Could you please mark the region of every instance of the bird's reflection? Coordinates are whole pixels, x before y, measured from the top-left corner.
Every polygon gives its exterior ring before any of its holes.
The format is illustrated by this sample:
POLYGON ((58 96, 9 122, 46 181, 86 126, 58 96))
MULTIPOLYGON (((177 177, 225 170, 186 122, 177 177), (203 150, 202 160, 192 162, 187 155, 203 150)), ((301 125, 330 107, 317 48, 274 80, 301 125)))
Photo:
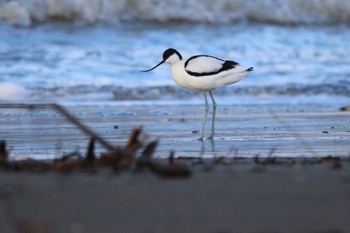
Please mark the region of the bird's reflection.
POLYGON ((201 157, 206 156, 215 156, 216 151, 215 150, 215 140, 199 140, 200 144, 200 152, 199 156, 201 157))

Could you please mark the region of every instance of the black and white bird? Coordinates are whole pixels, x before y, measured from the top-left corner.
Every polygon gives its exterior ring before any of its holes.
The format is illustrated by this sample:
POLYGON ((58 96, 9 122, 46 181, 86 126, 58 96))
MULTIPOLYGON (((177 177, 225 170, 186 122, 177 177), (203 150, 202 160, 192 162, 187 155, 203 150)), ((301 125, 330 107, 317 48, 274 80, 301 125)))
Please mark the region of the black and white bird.
POLYGON ((211 134, 207 139, 214 139, 215 118, 217 106, 212 92, 214 89, 235 83, 241 80, 253 70, 253 67, 245 67, 234 61, 220 59, 213 56, 205 55, 199 55, 193 56, 186 60, 184 60, 179 52, 172 48, 168 48, 163 54, 163 60, 153 68, 142 71, 147 72, 152 70, 164 63, 170 64, 172 78, 176 84, 184 88, 204 93, 205 105, 205 112, 203 120, 200 140, 203 140, 205 127, 209 108, 207 97, 207 92, 211 96, 213 110, 211 134))

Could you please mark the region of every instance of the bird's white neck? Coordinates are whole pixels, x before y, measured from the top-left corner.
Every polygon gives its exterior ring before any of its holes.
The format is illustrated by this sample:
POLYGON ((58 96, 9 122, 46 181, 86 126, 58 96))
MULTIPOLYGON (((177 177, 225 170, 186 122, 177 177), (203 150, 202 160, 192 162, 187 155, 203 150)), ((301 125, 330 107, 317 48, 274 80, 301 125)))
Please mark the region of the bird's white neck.
POLYGON ((188 85, 185 78, 184 71, 185 73, 184 65, 184 61, 182 60, 178 60, 178 61, 172 64, 170 64, 171 74, 172 72, 172 78, 176 84, 184 88, 188 88, 188 85))

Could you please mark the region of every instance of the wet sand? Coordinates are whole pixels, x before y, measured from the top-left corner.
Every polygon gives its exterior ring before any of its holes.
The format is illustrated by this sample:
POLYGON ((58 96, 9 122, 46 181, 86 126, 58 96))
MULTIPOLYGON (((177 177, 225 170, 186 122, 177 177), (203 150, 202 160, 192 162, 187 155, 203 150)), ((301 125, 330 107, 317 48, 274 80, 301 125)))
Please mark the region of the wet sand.
MULTIPOLYGON (((160 139, 160 143, 155 156, 167 157, 170 150, 174 150, 177 156, 189 157, 236 156, 252 157, 258 155, 267 157, 272 149, 275 156, 348 156, 350 151, 350 112, 328 111, 306 111, 300 107, 266 106, 219 106, 217 114, 216 129, 216 140, 198 141, 203 115, 203 109, 202 105, 186 106, 181 105, 177 106, 156 105, 154 106, 91 106, 67 107, 68 110, 86 125, 98 133, 113 145, 124 145, 132 129, 142 125, 150 140, 160 139)), ((6 140, 11 150, 11 155, 16 158, 31 157, 49 159, 74 151, 85 153, 89 138, 57 112, 50 109, 35 110, 17 109, 0 109, 0 132, 2 140, 6 140)), ((211 123, 209 117, 205 134, 209 136, 211 123)), ((101 147, 97 147, 100 152, 105 150, 101 147)))
MULTIPOLYGON (((50 172, 36 174, 23 172, 19 173, 0 171, 0 232, 17 232, 14 227, 24 225, 33 232, 126 232, 134 233, 167 232, 251 232, 255 233, 270 232, 350 232, 350 166, 348 158, 350 150, 350 112, 288 112, 272 108, 273 114, 254 108, 242 111, 232 106, 219 107, 217 118, 217 139, 213 141, 207 140, 202 143, 195 139, 200 136, 195 131, 201 127, 202 106, 163 106, 145 107, 86 106, 67 109, 114 145, 124 145, 134 127, 142 125, 150 140, 159 139, 160 143, 155 155, 159 157, 166 157, 170 150, 175 150, 177 156, 203 157, 228 156, 226 160, 214 166, 211 159, 202 160, 194 159, 185 161, 192 171, 191 178, 173 179, 160 178, 148 171, 136 174, 133 168, 120 173, 113 172, 109 169, 101 170, 94 174, 87 174, 79 171, 65 175, 50 172), (256 164, 253 159, 234 160, 235 156, 285 156, 298 158, 292 163, 286 158, 282 164, 256 164), (340 166, 329 163, 304 163, 300 157, 328 155, 345 157, 340 166)), ((0 118, 2 139, 6 140, 11 149, 11 158, 23 158, 29 156, 40 158, 51 158, 76 150, 84 154, 89 139, 57 113, 51 110, 38 111, 2 109, 0 118)))

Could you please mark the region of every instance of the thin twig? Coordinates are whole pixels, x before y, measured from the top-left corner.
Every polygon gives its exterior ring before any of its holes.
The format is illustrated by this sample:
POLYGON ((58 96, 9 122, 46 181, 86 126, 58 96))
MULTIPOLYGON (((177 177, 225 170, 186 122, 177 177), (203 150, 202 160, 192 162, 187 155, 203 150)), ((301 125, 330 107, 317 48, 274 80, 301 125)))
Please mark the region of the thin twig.
POLYGON ((7 103, 0 103, 0 108, 16 108, 33 109, 52 108, 59 112, 60 113, 69 121, 75 125, 79 128, 86 134, 92 138, 94 138, 102 145, 107 149, 109 150, 113 150, 114 148, 115 147, 106 141, 99 135, 81 122, 75 117, 70 114, 65 108, 58 104, 27 104, 15 103, 11 104, 7 103))

